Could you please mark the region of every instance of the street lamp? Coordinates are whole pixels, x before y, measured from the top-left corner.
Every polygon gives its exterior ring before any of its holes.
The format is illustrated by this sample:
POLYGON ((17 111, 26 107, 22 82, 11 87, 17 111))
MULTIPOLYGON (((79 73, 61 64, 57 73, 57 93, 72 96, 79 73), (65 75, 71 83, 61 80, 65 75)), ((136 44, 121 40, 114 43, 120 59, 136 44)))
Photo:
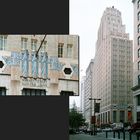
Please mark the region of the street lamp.
MULTIPOLYGON (((91 99, 91 119, 92 117, 92 100, 94 100, 94 117, 93 115, 94 121, 93 120, 94 127, 94 131, 93 129, 94 135, 96 135, 95 130, 95 126, 96 120, 95 116, 96 110, 95 112, 96 106, 96 100, 102 100, 98 98, 89 98, 90 101, 91 99)), ((92 120, 91 123, 92 125, 92 120)))

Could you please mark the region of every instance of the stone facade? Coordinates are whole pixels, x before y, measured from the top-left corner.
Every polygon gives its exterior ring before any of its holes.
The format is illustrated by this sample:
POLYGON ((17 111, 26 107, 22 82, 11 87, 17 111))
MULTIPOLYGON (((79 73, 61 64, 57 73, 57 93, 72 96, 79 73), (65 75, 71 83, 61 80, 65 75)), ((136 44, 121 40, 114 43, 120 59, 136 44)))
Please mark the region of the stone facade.
POLYGON ((78 62, 79 52, 79 37, 76 35, 47 35, 39 51, 38 51, 40 45, 45 35, 0 35, 0 60, 4 65, 0 70, 0 83, 0 87, 6 89, 6 95, 20 95, 24 94, 31 95, 61 95, 59 94, 79 95, 78 87, 79 83, 79 66, 78 62))
POLYGON ((140 0, 133 0, 132 3, 133 1, 134 11, 134 57, 133 74, 133 89, 132 87, 133 93, 134 111, 133 115, 134 113, 134 122, 140 122, 140 0))
POLYGON ((93 73, 94 61, 92 58, 91 61, 89 64, 88 68, 86 70, 86 75, 84 83, 84 114, 86 121, 89 125, 90 128, 91 124, 91 120, 90 122, 91 116, 93 116, 93 109, 91 105, 93 104, 91 104, 92 102, 93 101, 88 99, 91 98, 92 98, 92 93, 93 93, 92 89, 93 81, 93 73))
POLYGON ((120 10, 115 9, 113 5, 112 7, 106 9, 103 14, 98 32, 98 37, 96 45, 96 50, 94 63, 93 80, 93 97, 95 98, 99 98, 101 99, 100 104, 100 114, 96 113, 99 122, 104 124, 107 123, 111 123, 123 121, 125 122, 132 121, 129 114, 133 115, 132 114, 132 110, 129 109, 129 106, 132 106, 132 93, 131 89, 132 85, 132 70, 133 64, 132 59, 133 61, 132 46, 132 42, 129 38, 129 34, 125 32, 125 25, 122 24, 121 14, 120 10))

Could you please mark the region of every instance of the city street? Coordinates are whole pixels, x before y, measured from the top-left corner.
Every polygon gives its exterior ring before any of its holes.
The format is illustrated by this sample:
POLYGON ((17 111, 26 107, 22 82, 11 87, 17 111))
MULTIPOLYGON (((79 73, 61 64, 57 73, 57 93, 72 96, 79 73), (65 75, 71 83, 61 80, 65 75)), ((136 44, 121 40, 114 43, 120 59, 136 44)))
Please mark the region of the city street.
MULTIPOLYGON (((107 139, 104 131, 103 133, 99 133, 96 135, 94 136, 93 134, 92 136, 88 134, 79 134, 71 135, 69 136, 69 140, 123 140, 123 137, 121 133, 120 139, 118 139, 118 135, 116 133, 116 138, 113 138, 113 134, 111 131, 108 135, 108 137, 107 139)), ((126 135, 125 140, 129 140, 129 133, 126 133, 126 135)), ((132 140, 137 140, 136 135, 132 135, 132 140)))

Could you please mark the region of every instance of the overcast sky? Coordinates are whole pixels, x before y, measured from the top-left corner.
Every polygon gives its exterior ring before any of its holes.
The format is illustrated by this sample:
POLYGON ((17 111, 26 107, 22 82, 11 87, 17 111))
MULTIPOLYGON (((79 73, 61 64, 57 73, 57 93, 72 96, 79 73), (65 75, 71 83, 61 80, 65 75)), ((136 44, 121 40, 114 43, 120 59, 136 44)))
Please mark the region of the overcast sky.
MULTIPOLYGON (((95 52, 95 45, 97 38, 97 34, 100 23, 101 18, 103 13, 106 8, 106 7, 110 7, 114 6, 114 8, 117 8, 122 14, 122 21, 126 26, 126 32, 130 34, 130 38, 132 41, 133 37, 133 5, 132 0, 70 0, 70 34, 76 34, 80 36, 80 77, 81 77, 86 74, 85 73, 87 67, 91 59, 94 58, 95 52)), ((75 99, 75 101, 77 106, 80 106, 80 97, 70 97, 70 103, 71 105, 75 99)))

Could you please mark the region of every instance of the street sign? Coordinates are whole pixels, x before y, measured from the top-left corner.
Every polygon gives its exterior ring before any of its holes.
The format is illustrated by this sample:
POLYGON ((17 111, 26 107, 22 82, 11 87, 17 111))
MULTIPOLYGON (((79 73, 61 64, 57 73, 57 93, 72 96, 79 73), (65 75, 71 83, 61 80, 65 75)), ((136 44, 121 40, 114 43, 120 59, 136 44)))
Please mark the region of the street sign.
POLYGON ((94 124, 96 121, 96 116, 92 116, 91 119, 91 124, 94 124))
POLYGON ((95 103, 95 113, 99 113, 100 111, 100 103, 95 103))

